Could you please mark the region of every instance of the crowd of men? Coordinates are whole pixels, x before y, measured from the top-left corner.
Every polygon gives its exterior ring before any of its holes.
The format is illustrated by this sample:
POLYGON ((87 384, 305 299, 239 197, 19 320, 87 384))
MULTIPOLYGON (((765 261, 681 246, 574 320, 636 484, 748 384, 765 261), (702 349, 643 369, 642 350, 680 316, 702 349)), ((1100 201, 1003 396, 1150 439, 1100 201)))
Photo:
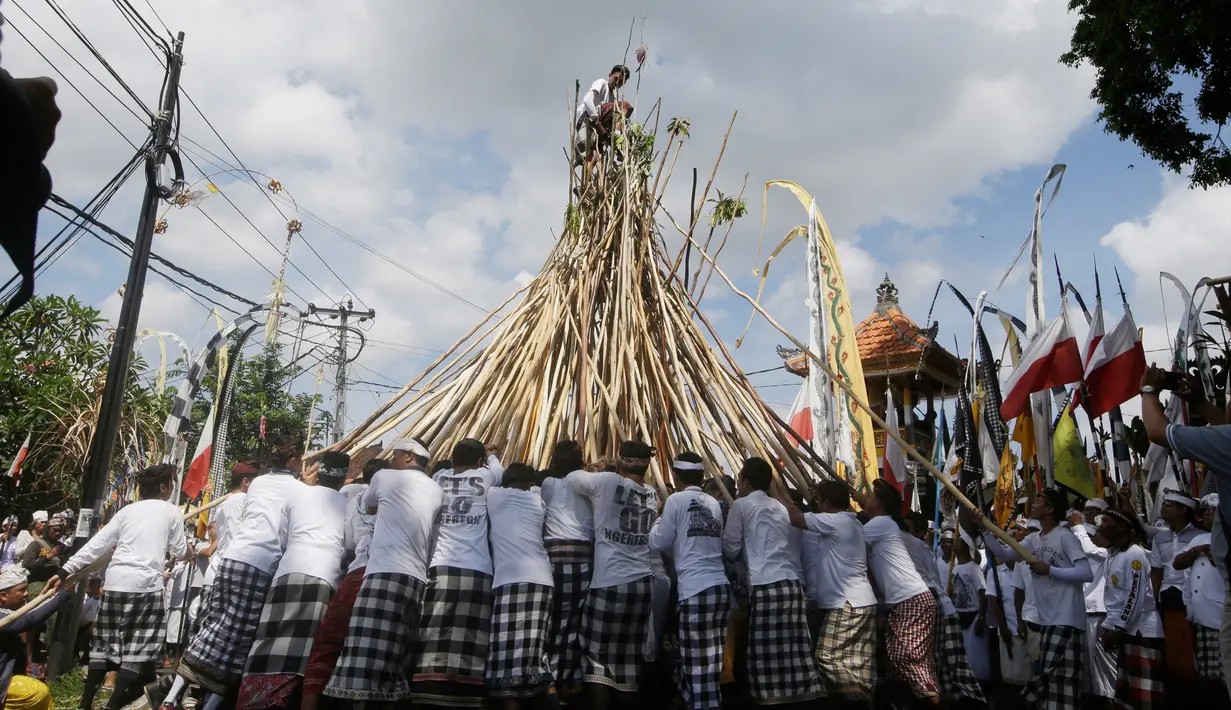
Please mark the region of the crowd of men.
MULTIPOLYGON (((696 454, 681 452, 671 462, 665 500, 650 479, 655 450, 641 442, 625 441, 612 462, 586 462, 576 441, 557 443, 547 470, 499 462, 499 451, 467 438, 439 461, 417 440, 402 440, 350 481, 348 456, 327 451, 305 484, 302 441, 283 434, 272 438, 266 460, 235 465, 229 495, 214 511, 204 540, 186 532, 182 511, 172 503, 174 467, 160 464, 140 472, 138 501, 121 508, 95 537, 69 558, 45 530, 0 572, 0 605, 6 614, 26 602, 28 573, 50 557, 45 582, 57 595, 0 631, 0 686, 7 687, 7 707, 49 707, 45 688, 21 674, 28 653, 23 641, 69 597, 62 585, 106 563, 81 707, 89 710, 108 672, 116 674, 107 709, 118 710, 146 693, 154 707, 176 710, 191 698, 204 710, 391 706, 537 708, 679 707, 693 709, 766 705, 793 707, 1164 707, 1164 699, 1227 708, 1219 638, 1226 584, 1218 562, 1218 494, 1196 499, 1163 490, 1162 521, 1146 526, 1124 500, 1090 499, 1078 513, 1061 490, 1043 489, 1007 527, 1020 546, 1008 547, 994 534, 935 528, 924 516, 904 510, 900 491, 880 480, 864 495, 840 481, 823 482, 803 501, 763 458, 748 458, 732 480, 696 454), (173 676, 151 683, 169 645, 183 649, 173 676)), ((1167 431, 1178 447, 1187 433, 1167 431)))

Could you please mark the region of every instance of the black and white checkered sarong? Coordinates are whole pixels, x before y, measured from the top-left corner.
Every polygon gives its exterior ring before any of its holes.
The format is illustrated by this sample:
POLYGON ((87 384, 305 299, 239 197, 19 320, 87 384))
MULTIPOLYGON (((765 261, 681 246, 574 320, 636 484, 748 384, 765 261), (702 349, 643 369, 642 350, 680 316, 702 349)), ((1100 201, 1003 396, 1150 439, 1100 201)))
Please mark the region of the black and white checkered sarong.
POLYGON ((401 701, 411 697, 407 674, 412 661, 414 646, 417 641, 421 609, 425 586, 422 581, 405 574, 377 573, 364 578, 351 612, 345 646, 323 694, 330 697, 358 701, 401 701))
POLYGON ((634 581, 610 587, 590 588, 587 596, 581 631, 581 640, 585 655, 585 671, 584 682, 606 685, 620 692, 634 692, 638 690, 644 650, 649 627, 647 622, 651 613, 653 576, 648 575, 634 581))
POLYGON ((769 584, 752 586, 747 649, 748 687, 753 700, 759 704, 774 704, 800 702, 822 697, 823 690, 814 660, 807 625, 806 602, 800 583, 796 580, 783 580, 769 584))
POLYGON ((936 642, 934 648, 936 669, 943 697, 952 699, 963 698, 986 704, 983 692, 969 664, 965 639, 959 616, 954 614, 946 616, 938 604, 937 609, 936 642))
POLYGON ((679 600, 679 644, 680 662, 677 668, 677 683, 685 707, 691 710, 717 710, 721 704, 720 687, 727 630, 730 613, 730 592, 727 584, 707 588, 690 598, 679 600))
POLYGON ((814 648, 814 658, 828 695, 833 698, 855 695, 871 698, 876 682, 877 610, 875 606, 855 608, 848 603, 843 608, 821 610, 819 630, 814 648))
POLYGON ((1219 629, 1206 627, 1199 624, 1193 624, 1196 653, 1197 677, 1205 679, 1221 681, 1223 679, 1221 653, 1219 639, 1219 629))
POLYGON ((208 597, 200 629, 187 649, 181 666, 187 665, 193 675, 188 679, 204 681, 208 678, 222 680, 242 673, 255 636, 265 598, 272 581, 272 575, 246 563, 225 559, 220 562, 213 587, 208 597))
POLYGON ((553 683, 546 651, 546 638, 551 616, 553 590, 550 586, 520 582, 504 585, 493 591, 494 600, 486 675, 490 697, 513 698, 530 698, 545 692, 553 683))
POLYGON ((584 605, 591 578, 593 546, 587 542, 547 540, 544 545, 552 563, 554 586, 552 616, 547 651, 557 691, 565 696, 581 692, 585 665, 580 635, 584 605))
POLYGON ((1081 705, 1081 684, 1083 651, 1085 647, 1084 630, 1066 626, 1043 626, 1039 632, 1040 665, 1042 672, 1031 677, 1022 692, 1021 697, 1027 707, 1043 710, 1077 710, 1081 705))
POLYGON ((333 593, 333 588, 325 580, 302 574, 288 574, 274 580, 261 614, 254 642, 249 653, 245 670, 245 675, 304 675, 317 628, 333 593))
POLYGON ((429 580, 426 588, 415 673, 412 679, 412 698, 414 702, 430 705, 443 703, 455 707, 481 707, 483 702, 492 610, 491 576, 472 570, 443 566, 429 569, 429 580))
POLYGON ((164 600, 162 591, 144 592, 123 592, 106 590, 102 595, 94 628, 90 654, 91 660, 123 665, 142 664, 162 659, 163 651, 164 600))

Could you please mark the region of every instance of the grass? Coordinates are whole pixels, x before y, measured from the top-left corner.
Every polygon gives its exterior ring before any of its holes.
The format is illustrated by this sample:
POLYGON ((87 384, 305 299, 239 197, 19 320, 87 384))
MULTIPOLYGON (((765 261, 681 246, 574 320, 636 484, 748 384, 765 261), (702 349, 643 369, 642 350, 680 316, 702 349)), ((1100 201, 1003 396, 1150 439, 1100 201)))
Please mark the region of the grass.
MULTIPOLYGON (((79 668, 74 670, 62 674, 52 682, 48 684, 53 702, 56 710, 76 710, 83 692, 84 678, 79 668)), ((96 706, 103 706, 110 694, 110 689, 100 688, 95 701, 96 706)))

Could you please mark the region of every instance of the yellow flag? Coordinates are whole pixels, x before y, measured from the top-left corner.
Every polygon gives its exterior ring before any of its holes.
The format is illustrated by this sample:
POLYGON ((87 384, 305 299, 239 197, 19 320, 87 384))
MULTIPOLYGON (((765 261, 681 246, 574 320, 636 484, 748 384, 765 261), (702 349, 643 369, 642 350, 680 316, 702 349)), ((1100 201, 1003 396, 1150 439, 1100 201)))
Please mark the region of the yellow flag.
MULTIPOLYGON (((209 516, 209 511, 204 511, 198 515, 196 530, 196 535, 198 539, 205 540, 207 536, 209 516)), ((202 498, 201 505, 208 505, 211 497, 210 493, 207 489, 203 494, 202 498)))
POLYGON ((1009 447, 1006 446, 1002 455, 996 486, 994 506, 994 513, 998 526, 1003 529, 1012 515, 1015 504, 1015 464, 1009 447))
POLYGON ((1088 499, 1101 496, 1095 476, 1086 455, 1071 406, 1064 410, 1056 427, 1053 437, 1053 447, 1055 459, 1054 478, 1056 482, 1069 488, 1088 499))
POLYGON ((1028 409, 1016 418, 1011 441, 1019 443, 1021 450, 1020 458, 1025 465, 1029 466, 1033 460, 1037 451, 1033 424, 1028 409))

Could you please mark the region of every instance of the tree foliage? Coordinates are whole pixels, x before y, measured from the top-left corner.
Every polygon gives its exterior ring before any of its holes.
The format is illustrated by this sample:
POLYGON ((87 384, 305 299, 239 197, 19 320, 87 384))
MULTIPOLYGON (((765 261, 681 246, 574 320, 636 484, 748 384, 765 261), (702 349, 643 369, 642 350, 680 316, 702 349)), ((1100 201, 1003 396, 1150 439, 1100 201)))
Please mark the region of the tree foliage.
MULTIPOLYGON (((24 466, 21 487, 14 502, 17 509, 64 503, 76 498, 95 426, 109 357, 111 327, 96 309, 84 305, 73 297, 37 296, 0 325, 0 464, 7 469, 28 434, 31 438, 30 454, 24 466)), ((155 390, 141 358, 133 357, 112 470, 122 470, 125 454, 135 442, 142 451, 152 451, 161 446, 161 428, 167 409, 167 397, 155 390)))
POLYGON ((1190 184, 1197 188, 1231 184, 1231 152, 1220 134, 1231 115, 1231 6, 1225 0, 1070 0, 1069 9, 1080 14, 1073 33, 1070 50, 1060 60, 1073 67, 1088 61, 1098 73, 1091 95, 1101 107, 1099 116, 1108 131, 1125 140, 1132 140, 1144 153, 1176 173, 1191 168, 1190 184), (1176 84, 1190 76, 1197 84, 1196 96, 1187 100, 1176 84))

